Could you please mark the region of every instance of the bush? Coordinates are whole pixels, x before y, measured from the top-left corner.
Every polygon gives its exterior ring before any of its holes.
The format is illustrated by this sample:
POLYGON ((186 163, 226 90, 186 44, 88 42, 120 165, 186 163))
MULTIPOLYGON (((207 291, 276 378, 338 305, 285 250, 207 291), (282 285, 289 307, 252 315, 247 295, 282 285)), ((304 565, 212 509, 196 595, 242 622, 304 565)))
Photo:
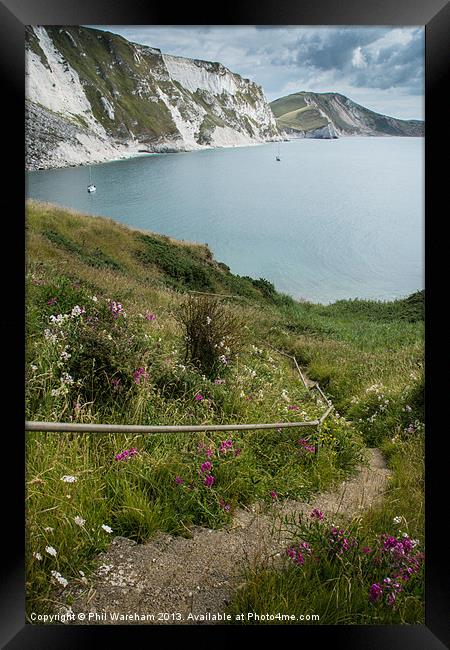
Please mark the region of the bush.
POLYGON ((184 328, 185 336, 185 362, 190 363, 210 379, 214 379, 220 371, 223 375, 224 370, 231 364, 236 357, 242 345, 242 338, 241 333, 243 325, 238 317, 212 296, 191 296, 183 303, 176 316, 184 328))

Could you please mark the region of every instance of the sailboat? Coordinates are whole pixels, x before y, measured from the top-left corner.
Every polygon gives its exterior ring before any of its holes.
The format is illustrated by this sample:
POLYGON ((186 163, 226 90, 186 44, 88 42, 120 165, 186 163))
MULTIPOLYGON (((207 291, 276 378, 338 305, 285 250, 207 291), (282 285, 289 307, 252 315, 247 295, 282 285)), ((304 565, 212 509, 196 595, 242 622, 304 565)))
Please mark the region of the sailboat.
POLYGON ((87 188, 87 192, 90 193, 92 193, 96 191, 96 187, 92 182, 92 177, 91 168, 89 165, 89 184, 87 188))
POLYGON ((280 152, 280 142, 278 142, 278 152, 276 156, 276 161, 281 161, 280 152))

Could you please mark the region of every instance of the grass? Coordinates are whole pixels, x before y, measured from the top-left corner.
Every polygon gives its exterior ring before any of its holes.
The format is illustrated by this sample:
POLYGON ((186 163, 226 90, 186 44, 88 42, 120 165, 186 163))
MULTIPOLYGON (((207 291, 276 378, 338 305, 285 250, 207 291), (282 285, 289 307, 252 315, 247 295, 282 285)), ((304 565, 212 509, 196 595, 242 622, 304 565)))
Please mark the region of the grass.
MULTIPOLYGON (((330 530, 334 522, 308 520, 290 522, 290 529, 298 540, 311 544, 312 553, 304 552, 304 565, 296 564, 286 555, 283 570, 273 570, 268 560, 265 566, 254 567, 246 573, 246 582, 227 611, 233 615, 243 612, 254 612, 260 616, 268 612, 309 616, 302 624, 340 625, 345 624, 418 624, 424 623, 423 590, 423 562, 418 559, 418 568, 407 581, 399 580, 403 588, 397 595, 393 605, 385 601, 390 591, 386 588, 385 578, 393 578, 399 572, 388 553, 382 550, 386 533, 398 540, 404 539, 403 534, 415 544, 404 567, 415 565, 411 558, 423 552, 424 524, 423 491, 423 435, 393 441, 386 441, 383 446, 392 474, 388 489, 382 504, 349 522, 345 527, 346 539, 357 541, 358 546, 339 554, 332 551, 330 530), (375 583, 383 588, 383 595, 373 603, 369 597, 370 589, 375 583), (318 615, 320 620, 314 620, 311 615, 318 615)), ((265 623, 279 623, 276 619, 265 623)))
MULTIPOLYGON (((161 424, 197 424, 295 421, 317 418, 325 409, 303 387, 289 360, 273 351, 273 347, 295 354, 338 406, 338 413, 326 421, 319 456, 300 450, 296 429, 270 430, 256 433, 151 435, 27 433, 27 610, 46 612, 52 604, 59 579, 54 570, 71 583, 84 580, 99 552, 105 549, 114 534, 145 542, 157 529, 183 535, 191 523, 215 528, 226 524, 236 508, 256 500, 271 500, 270 494, 302 500, 344 479, 364 457, 364 445, 383 444, 397 470, 385 516, 372 514, 363 528, 367 537, 386 527, 393 512, 404 514, 412 528, 409 512, 416 512, 415 535, 420 539, 421 486, 401 488, 417 474, 414 465, 409 473, 402 450, 406 444, 421 458, 419 439, 423 417, 422 386, 423 324, 423 294, 390 303, 343 301, 327 306, 298 302, 278 292, 268 280, 234 276, 226 266, 215 261, 209 248, 127 228, 109 219, 86 216, 51 205, 27 202, 27 402, 27 419, 36 420, 161 424), (180 311, 190 300, 202 306, 208 301, 192 290, 231 296, 220 301, 224 322, 241 322, 229 352, 226 341, 204 335, 213 320, 196 328, 213 344, 208 354, 218 353, 211 376, 207 376, 187 347, 180 311)), ((287 583, 282 575, 269 577, 274 600, 286 598, 287 583)), ((419 609, 417 597, 413 608, 397 615, 413 622, 419 609)), ((313 427, 309 436, 312 446, 318 441, 313 427)))

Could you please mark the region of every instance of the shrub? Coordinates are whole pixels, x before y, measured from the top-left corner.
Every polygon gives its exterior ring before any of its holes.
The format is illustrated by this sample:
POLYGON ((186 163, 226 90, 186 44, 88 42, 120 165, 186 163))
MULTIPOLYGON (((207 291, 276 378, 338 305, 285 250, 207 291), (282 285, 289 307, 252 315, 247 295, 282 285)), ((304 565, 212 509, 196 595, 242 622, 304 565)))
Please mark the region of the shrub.
POLYGON ((190 296, 182 305, 177 313, 177 317, 184 329, 185 335, 185 362, 190 363, 210 379, 216 378, 220 370, 221 374, 233 362, 242 345, 242 339, 241 332, 243 328, 243 324, 237 316, 215 298, 211 296, 190 296))

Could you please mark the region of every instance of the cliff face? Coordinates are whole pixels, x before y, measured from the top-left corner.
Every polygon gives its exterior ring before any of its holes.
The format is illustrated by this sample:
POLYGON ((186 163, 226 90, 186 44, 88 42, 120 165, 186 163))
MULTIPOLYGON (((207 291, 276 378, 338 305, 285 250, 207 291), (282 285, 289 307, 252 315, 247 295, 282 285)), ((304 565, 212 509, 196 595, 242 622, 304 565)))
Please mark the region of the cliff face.
POLYGON ((231 72, 221 64, 165 55, 157 49, 129 42, 117 35, 89 28, 52 26, 48 27, 28 27, 26 36, 26 165, 28 169, 55 167, 107 160, 136 154, 140 151, 158 152, 188 150, 212 146, 232 146, 264 142, 280 137, 274 117, 260 86, 231 72))
POLYGON ((402 120, 383 115, 370 110, 337 93, 323 93, 299 92, 273 101, 270 105, 276 118, 279 129, 292 137, 336 137, 350 135, 373 136, 424 136, 424 122, 417 120, 402 120))

